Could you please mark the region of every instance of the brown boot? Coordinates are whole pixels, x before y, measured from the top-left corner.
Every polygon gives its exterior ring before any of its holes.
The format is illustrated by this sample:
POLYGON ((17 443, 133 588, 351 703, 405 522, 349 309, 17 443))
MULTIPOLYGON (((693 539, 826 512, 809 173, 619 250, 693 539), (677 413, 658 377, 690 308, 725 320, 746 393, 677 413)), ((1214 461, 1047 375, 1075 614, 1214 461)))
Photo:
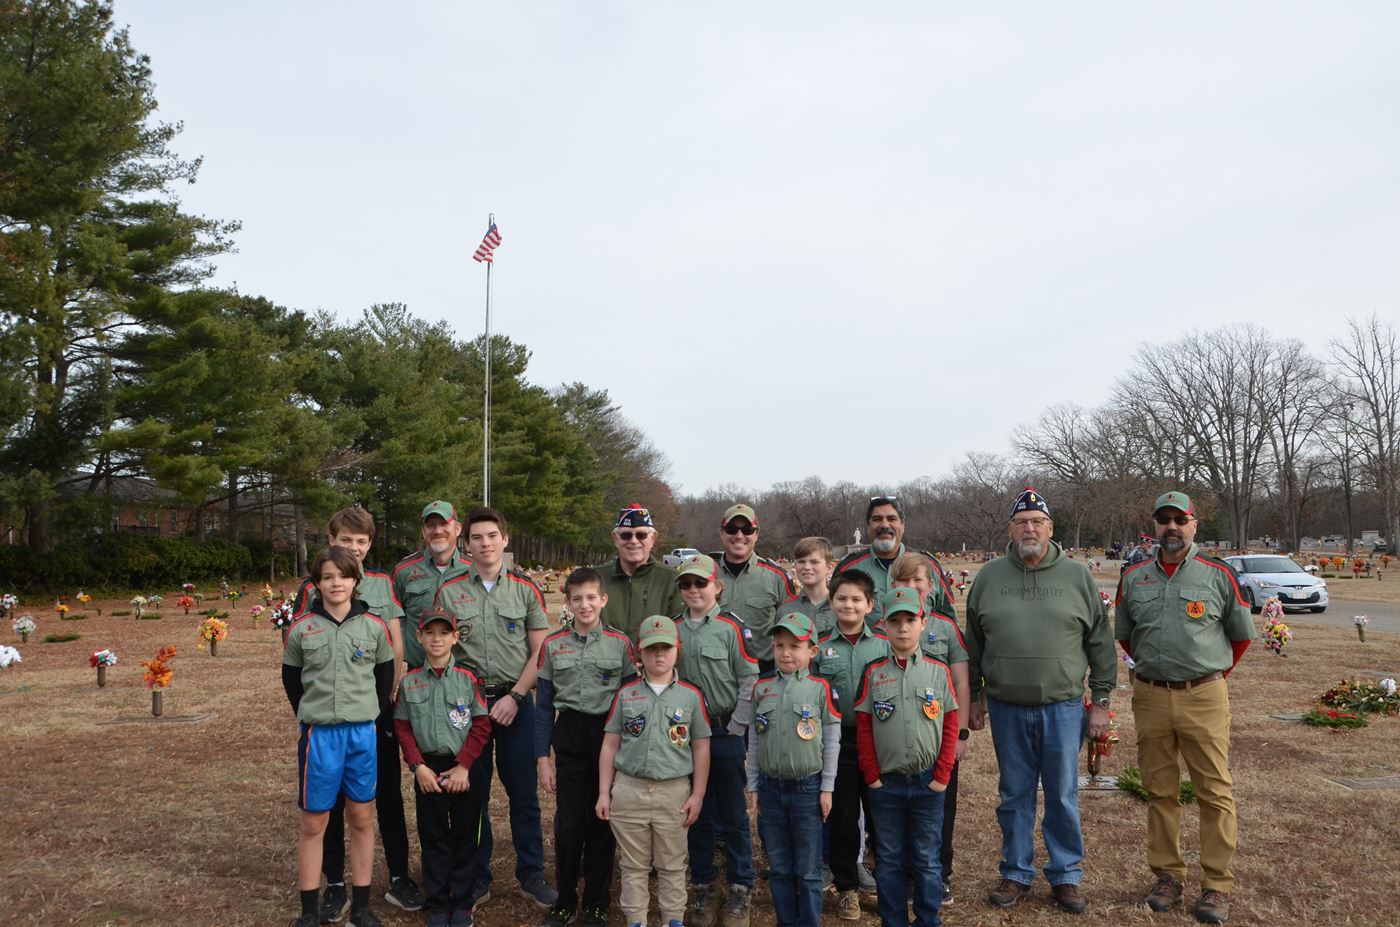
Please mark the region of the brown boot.
POLYGON ((691 899, 686 923, 695 927, 714 927, 718 919, 719 906, 722 900, 721 890, 715 883, 702 885, 694 883, 691 888, 691 899))
POLYGON ((997 888, 990 893, 987 900, 992 905, 1004 908, 1012 907, 1019 901, 1029 895, 1031 891, 1031 885, 1020 883, 1010 879, 1002 879, 997 888))
POLYGON ((1087 899, 1077 883, 1061 883, 1052 886, 1052 894, 1058 906, 1067 913, 1078 914, 1083 913, 1087 906, 1087 899))
POLYGON ((1204 923, 1222 924, 1228 920, 1229 910, 1228 894, 1217 890, 1205 890, 1196 903, 1194 913, 1197 921, 1204 923))
POLYGON ((1183 898, 1183 884, 1173 876, 1164 873, 1159 875, 1155 883, 1147 895, 1145 901, 1149 908, 1156 912, 1163 912, 1181 903, 1183 898))

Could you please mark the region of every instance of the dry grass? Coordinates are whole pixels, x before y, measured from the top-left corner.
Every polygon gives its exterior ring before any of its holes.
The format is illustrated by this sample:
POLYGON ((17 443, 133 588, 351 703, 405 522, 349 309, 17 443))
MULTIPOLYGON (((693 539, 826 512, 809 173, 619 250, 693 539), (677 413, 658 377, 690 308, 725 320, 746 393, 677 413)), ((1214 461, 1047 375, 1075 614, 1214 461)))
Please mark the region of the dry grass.
MULTIPOLYGON (((0 673, 7 846, 0 856, 0 884, 5 885, 4 924, 261 925, 288 922, 294 912, 294 724, 280 687, 278 634, 264 623, 254 629, 244 600, 215 659, 194 646, 198 617, 167 607, 160 621, 91 616, 78 643, 24 645, 24 664, 0 673), (166 642, 179 646, 174 682, 165 697, 166 716, 211 714, 203 723, 102 724, 116 718, 149 718, 150 699, 138 664, 166 642), (98 690, 86 655, 107 646, 119 653, 106 689, 98 690)), ((1330 776, 1398 775, 1397 719, 1377 719, 1368 730, 1343 734, 1276 721, 1269 713, 1302 710, 1332 681, 1366 668, 1400 670, 1400 637, 1375 633, 1362 645, 1350 631, 1293 623, 1297 638, 1283 660, 1255 646, 1230 681, 1235 714, 1233 763, 1242 832, 1232 924, 1393 924, 1393 873, 1400 862, 1400 791, 1353 792, 1327 781, 1330 776)), ((995 878, 1000 839, 995 820, 996 774, 989 736, 978 734, 962 771, 954 905, 944 910, 947 924, 1064 925, 1041 881, 1032 901, 1008 913, 990 910, 981 899, 995 878)), ((1144 808, 1121 793, 1087 793, 1082 797, 1090 910, 1075 924, 1192 924, 1188 913, 1152 915, 1136 903, 1148 880, 1143 859, 1144 808)), ((496 894, 477 919, 486 926, 537 923, 541 914, 514 893, 505 800, 498 790, 492 811, 497 833, 496 894)), ((1114 697, 1124 740, 1104 766, 1111 773, 1134 761, 1134 738, 1126 691, 1114 697)), ((386 925, 419 924, 422 919, 379 904, 386 925)), ((760 887, 753 920, 756 927, 773 925, 771 909, 760 887)), ((1197 812, 1187 808, 1184 831, 1194 861, 1197 812)), ((58 626, 50 612, 33 608, 44 632, 58 626)), ((876 924, 873 898, 866 898, 864 924, 876 924)), ((386 882, 381 860, 376 869, 377 894, 386 882)), ((0 641, 18 644, 6 625, 0 641)), ((553 798, 542 796, 547 823, 553 798)))

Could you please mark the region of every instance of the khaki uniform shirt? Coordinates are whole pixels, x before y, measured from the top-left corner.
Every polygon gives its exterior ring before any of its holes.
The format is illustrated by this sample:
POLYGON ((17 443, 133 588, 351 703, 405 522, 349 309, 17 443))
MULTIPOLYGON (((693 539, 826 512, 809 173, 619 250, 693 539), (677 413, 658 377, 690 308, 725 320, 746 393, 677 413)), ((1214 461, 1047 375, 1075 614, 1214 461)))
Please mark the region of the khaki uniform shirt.
MULTIPOLYGON (((813 662, 814 672, 829 681, 845 728, 853 730, 856 724, 855 713, 856 699, 866 666, 890 655, 890 646, 885 634, 862 625, 861 635, 854 645, 836 629, 819 639, 819 652, 813 662)), ((853 732, 850 742, 855 743, 853 732)))
POLYGON ((474 719, 488 714, 476 678, 469 670, 451 661, 441 674, 426 665, 416 668, 408 673, 403 680, 394 714, 395 719, 410 721, 415 739, 423 755, 456 755, 465 743, 474 719))
POLYGON ((442 583, 434 604, 453 613, 457 621, 459 640, 453 649, 454 656, 474 672, 483 687, 510 685, 518 680, 531 654, 527 631, 548 629, 549 625, 542 594, 537 585, 525 574, 514 570, 502 570, 491 590, 487 590, 474 565, 469 565, 466 573, 442 583))
POLYGON ((721 552, 714 556, 719 579, 725 584, 719 600, 719 605, 735 613, 751 633, 751 639, 745 639, 750 651, 757 660, 772 660, 772 647, 769 632, 775 621, 778 608, 793 597, 794 590, 786 573, 775 564, 754 554, 736 576, 728 571, 721 552))
POLYGON ((941 751, 944 711, 958 708, 946 665, 915 652, 902 668, 893 655, 869 665, 866 669, 860 697, 855 710, 873 715, 872 725, 878 762, 882 771, 904 774, 914 774, 933 768, 941 751))
POLYGON ((604 578, 604 590, 608 597, 608 603, 599 616, 601 624, 622 631, 636 644, 638 631, 644 619, 653 615, 673 615, 685 606, 679 595, 676 571, 653 558, 642 564, 629 577, 621 568, 619 559, 615 557, 611 562, 594 567, 604 578))
POLYGON ((380 715, 374 672, 375 665, 394 660, 386 623, 372 613, 362 611, 351 615, 339 624, 319 611, 311 611, 296 620, 290 627, 283 658, 284 664, 300 668, 304 691, 297 710, 298 721, 307 724, 334 724, 373 721, 380 715))
POLYGON ((754 713, 751 729, 758 745, 758 768, 763 774, 784 779, 800 778, 821 772, 823 764, 823 725, 840 723, 841 716, 833 700, 830 685, 823 677, 811 675, 807 669, 800 669, 791 675, 776 672, 764 674, 755 685, 753 693, 754 713))
POLYGON ((561 629, 545 639, 539 655, 539 678, 550 681, 554 686, 553 705, 558 710, 571 710, 598 716, 607 714, 623 678, 635 674, 636 659, 631 640, 626 634, 610 627, 596 627, 583 636, 572 628, 561 629))
POLYGON ((401 606, 405 620, 404 649, 405 662, 412 668, 424 664, 425 654, 416 637, 420 614, 432 605, 442 584, 465 574, 472 562, 454 550, 451 561, 442 569, 437 568, 429 551, 421 550, 399 561, 392 573, 391 578, 393 592, 401 606))
POLYGON ((605 732, 620 735, 621 743, 615 762, 615 768, 631 776, 659 781, 688 776, 693 772, 693 761, 690 745, 694 739, 711 737, 711 729, 699 690, 677 677, 657 696, 642 675, 619 690, 605 724, 605 732))
POLYGON ((680 643, 680 653, 677 668, 682 679, 698 687, 705 697, 707 710, 713 720, 732 713, 738 701, 741 680, 759 675, 757 660, 746 648, 748 641, 747 629, 734 616, 724 613, 717 604, 697 628, 692 628, 684 615, 676 618, 680 643))

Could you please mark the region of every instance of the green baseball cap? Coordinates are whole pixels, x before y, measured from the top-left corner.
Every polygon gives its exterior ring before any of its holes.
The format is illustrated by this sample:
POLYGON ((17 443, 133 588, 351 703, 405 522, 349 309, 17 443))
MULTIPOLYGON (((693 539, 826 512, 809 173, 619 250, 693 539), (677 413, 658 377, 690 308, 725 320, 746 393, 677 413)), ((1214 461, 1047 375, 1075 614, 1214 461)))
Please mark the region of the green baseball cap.
POLYGON ((813 636, 813 627, 811 619, 802 612, 789 612, 780 618, 769 631, 770 636, 775 634, 780 629, 789 631, 798 641, 805 642, 812 640, 813 636))
POLYGON ((735 504, 726 509, 722 517, 721 526, 727 525, 735 518, 741 517, 745 519, 752 525, 758 527, 758 520, 754 509, 747 505, 743 504, 735 504))
POLYGON ((423 629, 435 621, 446 622, 454 632, 457 628, 456 616, 451 612, 438 606, 432 606, 422 612, 418 622, 418 629, 423 629))
POLYGON ((1175 508, 1187 515, 1194 515, 1193 505, 1189 495, 1179 491, 1168 491, 1158 497, 1153 509, 1154 513, 1164 508, 1175 508))
POLYGON ((714 581, 717 576, 717 567, 714 559, 704 554, 698 554, 685 561, 677 571, 677 578, 688 575, 692 575, 705 578, 714 581))
POLYGON ((421 520, 426 521, 428 517, 435 515, 439 516, 445 521, 451 521, 455 519, 455 510, 451 503, 441 500, 436 500, 426 505, 422 511, 421 520))
POLYGON ((922 604, 917 590, 906 587, 898 587, 890 589, 884 593, 882 600, 884 608, 883 614, 887 618, 894 613, 903 611, 911 613, 917 616, 922 614, 922 604))
POLYGON ((642 649, 655 645, 662 645, 674 647, 678 645, 678 634, 675 621, 665 616, 657 615, 646 618, 641 625, 639 631, 639 644, 642 649))

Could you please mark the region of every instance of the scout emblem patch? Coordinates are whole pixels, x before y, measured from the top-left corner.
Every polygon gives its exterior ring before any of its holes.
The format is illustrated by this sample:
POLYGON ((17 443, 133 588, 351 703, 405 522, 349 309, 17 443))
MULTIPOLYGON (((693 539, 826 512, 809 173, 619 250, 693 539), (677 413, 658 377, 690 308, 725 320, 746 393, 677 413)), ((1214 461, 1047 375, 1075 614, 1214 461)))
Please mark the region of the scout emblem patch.
POLYGON ((927 633, 927 639, 928 643, 932 644, 937 642, 938 638, 936 631, 931 628, 927 633))
POLYGON ((455 708, 449 711, 449 721, 453 728, 458 730, 465 729, 470 723, 470 714, 467 708, 463 702, 459 700, 455 708))
POLYGON ((758 714, 754 720, 754 729, 760 734, 764 733, 769 725, 771 717, 767 714, 758 714))
POLYGON ((626 733, 634 737, 640 737, 644 730, 646 725, 646 715, 638 715, 624 720, 623 726, 626 733))
POLYGON ((803 704, 802 709, 802 717, 797 723, 796 730, 799 737, 803 740, 811 740, 816 736, 817 730, 816 724, 811 717, 812 709, 810 705, 803 704))
POLYGON ((1186 607, 1186 612, 1189 617, 1193 619, 1201 618, 1206 613, 1205 603, 1202 601, 1190 601, 1186 607))
POLYGON ((474 629, 474 622, 471 620, 466 620, 459 625, 459 633, 460 639, 464 640, 470 638, 474 629))
POLYGON ((672 743, 678 747, 683 748, 687 747, 690 741, 690 733, 688 725, 680 723, 675 723, 670 725, 669 730, 669 737, 672 743))
POLYGON ((828 646, 824 652, 824 656, 829 658, 834 657, 837 655, 836 649, 834 647, 828 646))
POLYGON ((935 697, 934 690, 930 688, 926 688, 924 692, 924 703, 923 710, 927 717, 933 720, 937 719, 941 711, 941 705, 938 699, 935 697))
POLYGON ((891 701, 875 700, 873 704, 873 712, 878 720, 882 721, 886 721, 895 713, 895 704, 891 701))

